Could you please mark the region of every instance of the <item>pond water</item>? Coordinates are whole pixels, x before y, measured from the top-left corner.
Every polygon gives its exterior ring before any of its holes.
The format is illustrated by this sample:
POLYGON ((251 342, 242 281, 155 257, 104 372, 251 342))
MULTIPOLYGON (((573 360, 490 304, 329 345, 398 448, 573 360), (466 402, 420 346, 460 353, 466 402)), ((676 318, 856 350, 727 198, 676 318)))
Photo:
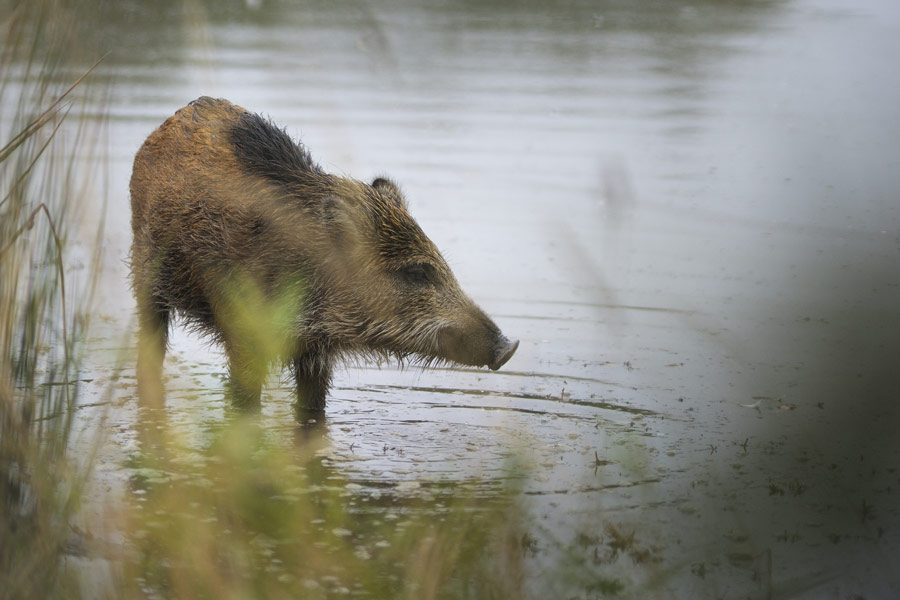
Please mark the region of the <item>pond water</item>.
MULTIPOLYGON (((325 169, 363 179, 386 173, 403 185, 414 216, 448 259, 463 287, 521 346, 503 370, 409 369, 363 364, 338 369, 321 434, 324 461, 362 490, 414 489, 476 480, 489 488, 515 478, 531 538, 529 589, 533 597, 598 597, 596 580, 615 578, 635 597, 886 597, 900 595, 900 407, 896 373, 900 362, 900 79, 900 10, 889 0, 847 4, 836 0, 523 3, 449 1, 428 8, 401 0, 339 8, 331 3, 254 2, 112 2, 95 26, 111 53, 97 76, 110 81, 109 188, 100 312, 82 386, 80 418, 85 429, 105 414, 106 439, 98 457, 97 480, 108 489, 126 489, 139 412, 134 387, 134 311, 125 262, 130 242, 128 183, 134 154, 148 133, 177 109, 202 94, 223 98, 272 118, 305 144, 325 169), (612 551, 615 533, 625 531, 639 552, 612 551)), ((166 364, 167 412, 173 425, 199 438, 226 414, 223 354, 177 329, 166 364)), ((296 436, 289 385, 273 377, 264 393, 261 421, 275 435, 296 436)))

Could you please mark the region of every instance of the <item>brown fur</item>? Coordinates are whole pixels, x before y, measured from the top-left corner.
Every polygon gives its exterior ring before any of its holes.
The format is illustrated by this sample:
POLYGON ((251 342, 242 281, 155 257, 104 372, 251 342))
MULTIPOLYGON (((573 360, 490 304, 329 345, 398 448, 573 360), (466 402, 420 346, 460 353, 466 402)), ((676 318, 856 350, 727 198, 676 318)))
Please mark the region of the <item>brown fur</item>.
POLYGON ((131 187, 133 243, 131 254, 132 281, 140 319, 138 371, 139 391, 145 402, 162 401, 161 368, 172 313, 180 314, 190 326, 225 345, 235 399, 255 404, 269 363, 279 360, 292 367, 301 407, 323 409, 335 360, 348 355, 407 358, 427 363, 444 361, 497 368, 511 356, 517 344, 505 339, 490 319, 464 294, 440 253, 409 214, 399 187, 382 177, 370 184, 325 173, 301 147, 267 121, 228 102, 203 97, 178 111, 149 136, 135 158, 131 187))

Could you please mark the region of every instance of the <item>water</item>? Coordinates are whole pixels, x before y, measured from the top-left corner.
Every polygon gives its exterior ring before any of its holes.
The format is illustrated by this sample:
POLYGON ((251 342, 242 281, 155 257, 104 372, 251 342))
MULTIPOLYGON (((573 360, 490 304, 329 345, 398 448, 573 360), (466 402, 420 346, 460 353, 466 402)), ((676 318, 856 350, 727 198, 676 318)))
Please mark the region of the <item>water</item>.
MULTIPOLYGON (((414 215, 447 258, 464 288, 521 347, 503 370, 442 369, 423 372, 360 364, 339 370, 323 427, 328 464, 364 489, 477 480, 488 484, 518 476, 536 549, 531 555, 534 597, 595 597, 591 582, 602 576, 628 582, 627 593, 663 597, 886 597, 900 594, 897 555, 900 544, 897 363, 900 358, 900 106, 895 61, 900 52, 900 12, 889 0, 847 4, 829 0, 633 3, 606 1, 554 5, 452 2, 428 8, 401 1, 346 7, 261 1, 249 2, 114 2, 94 25, 110 54, 99 76, 111 82, 110 184, 101 315, 83 394, 83 413, 86 424, 108 409, 98 478, 112 488, 130 476, 121 457, 133 448, 137 415, 133 371, 133 312, 125 262, 130 239, 127 185, 134 153, 148 133, 174 111, 201 94, 221 97, 270 116, 305 143, 325 169, 367 180, 385 173, 402 183, 414 215), (617 533, 633 533, 632 551, 612 552, 617 533), (111 401, 100 393, 121 365, 120 386, 111 401), (510 472, 511 456, 523 470, 510 472)), ((176 426, 202 439, 204 428, 224 418, 222 354, 179 330, 166 363, 169 414, 176 426)), ((294 435, 290 387, 273 379, 264 394, 262 419, 275 434, 294 435)))

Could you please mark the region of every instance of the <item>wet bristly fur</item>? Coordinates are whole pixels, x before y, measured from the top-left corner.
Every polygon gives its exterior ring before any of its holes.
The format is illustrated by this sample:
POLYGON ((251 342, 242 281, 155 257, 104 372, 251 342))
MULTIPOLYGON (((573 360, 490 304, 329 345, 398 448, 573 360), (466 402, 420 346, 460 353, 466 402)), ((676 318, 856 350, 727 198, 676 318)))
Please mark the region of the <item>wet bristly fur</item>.
POLYGON ((495 324, 463 293, 441 254, 410 215, 400 188, 388 178, 376 178, 371 184, 326 173, 305 148, 270 121, 225 101, 203 97, 182 108, 150 135, 136 156, 131 185, 133 243, 131 254, 132 282, 138 305, 140 328, 138 378, 140 394, 152 402, 161 400, 160 374, 171 319, 177 314, 195 330, 224 345, 236 400, 256 402, 268 364, 280 361, 292 369, 301 406, 322 409, 335 362, 346 356, 388 358, 428 365, 443 362, 483 365, 492 363, 501 336, 495 324))

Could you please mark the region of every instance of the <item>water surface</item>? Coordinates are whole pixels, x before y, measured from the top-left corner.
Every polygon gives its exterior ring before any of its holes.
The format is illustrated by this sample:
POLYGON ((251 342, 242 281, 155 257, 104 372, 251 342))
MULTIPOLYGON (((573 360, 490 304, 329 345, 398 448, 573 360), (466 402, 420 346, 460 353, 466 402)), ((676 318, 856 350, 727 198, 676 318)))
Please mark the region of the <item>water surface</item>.
MULTIPOLYGON (((83 408, 85 425, 106 409, 109 438, 100 455, 99 479, 112 488, 130 477, 122 458, 134 449, 138 410, 132 372, 133 309, 125 263, 130 237, 127 185, 134 153, 148 133, 174 111, 199 95, 222 97, 271 117, 305 143, 326 170, 367 180, 384 173, 401 182, 417 220, 444 253, 464 288, 521 347, 503 370, 441 369, 426 371, 362 364, 338 370, 323 428, 325 460, 362 490, 409 489, 475 481, 488 487, 516 478, 534 542, 529 556, 534 597, 597 597, 596 581, 617 580, 634 597, 885 597, 900 594, 900 528, 897 365, 900 358, 900 108, 895 60, 900 53, 900 11, 888 0, 848 5, 830 0, 560 4, 451 1, 428 9, 401 0, 341 9, 324 2, 114 3, 96 26, 112 52, 100 74, 114 84, 109 148, 111 198, 106 214, 104 298, 82 402, 98 403, 111 376, 121 374, 112 404, 83 408), (616 532, 633 532, 633 552, 611 552, 616 532)), ((166 365, 169 417, 197 439, 225 415, 223 357, 219 351, 177 330, 166 365)), ((264 394, 262 421, 276 435, 295 435, 289 386, 273 378, 264 394)))

